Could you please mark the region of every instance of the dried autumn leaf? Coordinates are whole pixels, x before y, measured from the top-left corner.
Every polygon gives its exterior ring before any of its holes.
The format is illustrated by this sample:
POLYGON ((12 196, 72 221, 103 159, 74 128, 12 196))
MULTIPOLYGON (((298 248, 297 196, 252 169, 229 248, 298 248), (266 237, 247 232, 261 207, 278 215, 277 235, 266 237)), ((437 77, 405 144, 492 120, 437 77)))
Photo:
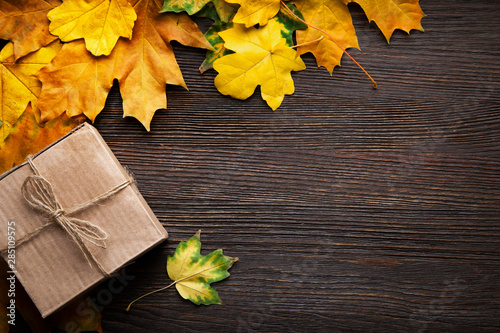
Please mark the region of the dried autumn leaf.
MULTIPOLYGON (((308 0, 306 1, 300 0, 293 1, 308 23, 331 34, 344 49, 353 47, 359 48, 358 42, 350 13, 347 6, 343 0, 308 0)), ((331 74, 335 66, 339 65, 343 52, 333 41, 328 38, 324 38, 318 42, 314 42, 323 36, 323 32, 310 28, 304 30, 300 30, 296 32, 297 44, 302 45, 297 49, 299 55, 309 52, 313 53, 316 59, 318 66, 324 66, 331 74)))
POLYGON ((179 293, 184 299, 188 299, 198 305, 222 304, 220 299, 216 290, 211 287, 211 283, 217 282, 226 278, 230 275, 228 271, 238 259, 233 257, 225 256, 220 248, 204 256, 200 254, 201 245, 200 238, 200 230, 195 235, 188 240, 180 242, 175 251, 173 256, 168 256, 166 265, 168 276, 173 282, 167 286, 153 291, 141 296, 130 303, 126 310, 127 312, 133 303, 144 297, 156 292, 164 290, 174 285, 179 293))
POLYGON ((57 117, 65 111, 71 117, 83 113, 93 122, 103 108, 108 93, 112 86, 114 75, 113 71, 114 59, 112 55, 108 57, 95 57, 87 51, 83 40, 64 44, 59 53, 50 64, 40 70, 36 75, 42 83, 42 89, 37 106, 40 108, 42 121, 53 119, 57 117))
POLYGON ((138 14, 138 21, 134 28, 133 37, 131 41, 120 40, 117 46, 116 54, 121 54, 116 63, 117 72, 115 76, 119 81, 124 103, 124 116, 132 116, 136 118, 149 130, 151 120, 156 110, 167 107, 165 84, 186 86, 179 67, 175 59, 174 53, 170 41, 175 40, 186 46, 211 49, 211 45, 206 40, 196 24, 184 13, 177 14, 173 13, 159 14, 159 4, 152 1, 136 0, 133 4, 138 14))
MULTIPOLYGON (((0 143, 9 133, 13 124, 23 112, 30 101, 32 105, 36 104, 41 88, 41 83, 34 75, 40 69, 51 61, 61 48, 61 44, 57 41, 53 41, 50 45, 43 47, 32 53, 19 59, 15 63, 14 48, 13 43, 8 43, 0 52, 0 83, 3 92, 0 96, 0 143)), ((34 110, 39 121, 39 109, 35 105, 34 110)))
POLYGON ((282 38, 281 31, 281 25, 275 17, 265 26, 258 29, 254 28, 246 28, 241 25, 236 25, 232 28, 219 33, 225 42, 225 47, 236 52, 214 61, 214 69, 219 73, 215 79, 215 85, 221 94, 228 95, 240 99, 246 99, 252 95, 257 85, 261 85, 261 96, 274 111, 280 106, 285 94, 293 94, 294 86, 290 71, 299 71, 305 69, 305 63, 296 55, 296 51, 286 45, 286 39, 282 38))
POLYGON ((62 3, 58 0, 30 0, 16 1, 0 0, 0 39, 11 40, 14 44, 14 61, 54 41, 57 37, 50 34, 48 27, 50 22, 47 17, 47 13, 52 9, 62 3))
POLYGON ((84 38, 87 49, 96 56, 105 55, 109 55, 116 43, 119 37, 132 38, 132 30, 137 16, 133 8, 127 0, 66 0, 63 4, 48 13, 48 17, 51 22, 49 28, 50 32, 66 42, 84 38))
POLYGON ((201 10, 208 5, 212 4, 216 10, 221 21, 227 23, 231 17, 236 11, 236 6, 228 3, 224 0, 165 0, 160 12, 176 12, 178 13, 184 11, 191 15, 198 13, 201 10))
POLYGON ((27 108, 15 123, 9 135, 0 146, 0 174, 10 169, 14 166, 23 163, 28 155, 36 153, 61 137, 80 124, 84 120, 75 120, 68 118, 65 114, 51 121, 45 123, 43 127, 38 124, 32 109, 31 104, 28 104, 27 108))
POLYGON ((37 76, 43 83, 38 105, 42 113, 42 120, 53 119, 66 110, 68 115, 72 116, 83 113, 93 121, 103 108, 106 98, 114 79, 118 79, 123 100, 124 116, 134 116, 149 130, 151 120, 156 110, 166 107, 166 83, 186 87, 179 67, 175 59, 170 41, 176 40, 183 45, 211 49, 210 45, 193 21, 184 13, 177 14, 173 13, 159 14, 160 5, 157 1, 147 0, 130 1, 138 15, 131 40, 119 39, 111 54, 106 57, 95 57, 86 52, 83 42, 77 41, 65 44, 60 52, 49 65, 41 69, 37 76))
POLYGON ((377 25, 389 43, 390 38, 395 30, 398 29, 402 30, 408 33, 413 29, 424 31, 420 20, 425 16, 419 5, 419 0, 380 0, 376 1, 370 0, 347 0, 347 2, 354 2, 359 4, 363 9, 369 21, 374 21, 377 25))
MULTIPOLYGON (((353 2, 360 4, 370 21, 375 21, 388 41, 395 29, 401 29, 408 32, 412 29, 418 29, 423 31, 420 22, 423 15, 417 0, 300 0, 292 0, 308 23, 332 35, 335 39, 344 49, 351 48, 359 48, 355 31, 347 4, 353 2)), ((331 74, 335 66, 339 65, 344 51, 328 38, 324 38, 315 44, 314 41, 323 36, 323 33, 315 29, 309 28, 303 31, 297 31, 297 44, 302 45, 298 49, 299 54, 310 52, 315 56, 318 66, 324 66, 331 74)))
POLYGON ((280 0, 225 0, 230 3, 240 4, 241 6, 233 19, 233 23, 239 23, 244 24, 247 28, 258 24, 261 26, 266 25, 269 20, 275 16, 278 12, 280 8, 280 0))

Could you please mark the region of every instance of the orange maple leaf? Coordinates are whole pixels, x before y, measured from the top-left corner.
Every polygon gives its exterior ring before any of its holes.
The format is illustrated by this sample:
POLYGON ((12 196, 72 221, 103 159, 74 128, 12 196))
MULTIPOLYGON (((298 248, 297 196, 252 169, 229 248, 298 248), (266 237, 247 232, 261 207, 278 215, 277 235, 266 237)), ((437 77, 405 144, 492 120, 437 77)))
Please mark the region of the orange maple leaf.
POLYGON ((395 30, 398 29, 402 30, 408 33, 413 29, 424 31, 420 21, 425 15, 419 5, 419 0, 387 0, 383 1, 363 0, 348 0, 348 2, 354 2, 359 4, 363 9, 369 21, 374 21, 377 25, 389 43, 390 38, 395 30))
POLYGON ((353 2, 360 4, 370 21, 374 20, 388 41, 396 28, 408 32, 413 29, 423 30, 420 21, 424 15, 419 5, 419 0, 307 0, 293 0, 292 3, 296 5, 308 23, 330 34, 342 46, 343 50, 339 47, 329 38, 324 38, 317 42, 323 35, 321 31, 311 28, 297 31, 297 43, 302 46, 298 46, 298 55, 310 52, 315 56, 318 66, 324 66, 331 74, 335 66, 339 65, 345 49, 350 48, 359 48, 355 31, 347 4, 353 2))
POLYGON ((7 137, 4 142, 0 144, 0 174, 10 169, 14 166, 23 163, 28 155, 37 153, 44 148, 64 135, 83 122, 83 119, 70 119, 64 114, 57 118, 41 126, 38 124, 30 102, 25 111, 14 124, 10 133, 7 137))
POLYGON ((175 40, 187 46, 211 49, 210 45, 196 25, 185 13, 175 13, 159 14, 163 1, 156 0, 136 0, 131 2, 137 14, 131 40, 119 39, 114 49, 108 57, 95 57, 86 51, 83 42, 77 41, 65 44, 60 52, 49 65, 41 69, 37 76, 42 81, 42 90, 37 105, 41 111, 42 121, 55 118, 66 110, 68 115, 72 116, 83 113, 93 121, 103 108, 106 98, 114 79, 118 79, 123 100, 124 116, 134 116, 149 130, 151 120, 156 110, 166 107, 166 84, 186 86, 173 52, 170 42, 175 40))
MULTIPOLYGON (((305 1, 299 0, 293 2, 304 16, 305 20, 310 24, 331 34, 341 46, 345 49, 353 47, 359 48, 357 39, 351 16, 346 4, 341 0, 326 1, 324 0, 311 0, 305 1)), ((298 54, 303 54, 309 52, 313 53, 316 59, 318 66, 324 66, 331 74, 335 66, 340 65, 340 60, 344 52, 330 38, 323 38, 319 42, 315 42, 324 35, 318 30, 308 28, 304 30, 297 30, 296 35, 298 46, 298 54)))
POLYGON ((16 60, 54 41, 57 37, 50 34, 49 29, 50 22, 47 17, 47 13, 62 3, 58 0, 30 0, 16 1, 0 0, 0 38, 12 41, 14 44, 14 54, 16 60))

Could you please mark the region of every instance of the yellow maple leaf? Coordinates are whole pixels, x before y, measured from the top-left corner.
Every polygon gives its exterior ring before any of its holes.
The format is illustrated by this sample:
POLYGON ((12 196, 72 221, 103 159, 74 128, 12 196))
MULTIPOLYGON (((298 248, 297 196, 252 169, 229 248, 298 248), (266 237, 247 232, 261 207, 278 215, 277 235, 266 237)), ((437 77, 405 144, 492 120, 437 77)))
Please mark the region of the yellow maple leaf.
POLYGON ((424 31, 423 27, 421 25, 421 19, 425 16, 419 5, 419 0, 347 0, 347 2, 354 2, 359 4, 363 9, 366 14, 369 21, 374 21, 382 32, 388 43, 395 29, 399 29, 408 33, 413 29, 424 31))
MULTIPOLYGON (((420 23, 423 13, 418 4, 418 0, 293 0, 292 3, 296 5, 308 23, 315 27, 323 30, 331 35, 344 49, 351 48, 359 48, 357 38, 347 4, 353 2, 360 4, 369 19, 375 21, 388 41, 395 29, 400 29, 408 32, 412 29, 423 30, 420 23)), ((304 30, 298 30, 296 34, 299 54, 310 52, 315 56, 318 66, 324 66, 331 74, 335 66, 339 65, 344 51, 328 38, 324 38, 318 42, 314 42, 324 35, 321 31, 311 28, 304 30)))
POLYGON ((51 22, 49 28, 50 32, 66 42, 81 38, 85 40, 86 46, 89 51, 96 56, 105 55, 109 55, 116 43, 119 37, 132 38, 132 30, 137 16, 133 8, 127 0, 67 0, 61 5, 48 13, 48 17, 51 22))
MULTIPOLYGON (((14 50, 14 46, 12 42, 8 43, 0 52, 0 84, 3 92, 0 96, 0 119, 1 123, 0 130, 0 143, 9 133, 13 124, 23 112, 30 101, 32 105, 36 104, 41 88, 41 83, 34 75, 40 69, 49 63, 59 51, 61 49, 61 45, 57 40, 48 45, 15 61, 14 50)), ((38 108, 34 107, 34 112, 39 121, 39 112, 38 108)))
POLYGON ((50 34, 48 29, 49 21, 46 14, 52 9, 62 3, 58 0, 30 0, 16 1, 0 0, 0 39, 11 40, 14 44, 14 59, 16 60, 54 41, 57 37, 50 34))
POLYGON ((156 110, 166 107, 166 83, 186 87, 170 43, 174 39, 184 45, 211 49, 210 45, 194 22, 184 13, 177 14, 173 13, 160 14, 161 2, 152 0, 136 0, 131 2, 138 16, 131 40, 119 39, 115 47, 109 56, 94 57, 86 51, 82 41, 76 41, 65 44, 60 52, 49 65, 41 69, 37 76, 43 83, 38 105, 42 113, 42 120, 53 119, 66 110, 68 115, 72 116, 83 113, 93 121, 102 110, 108 93, 115 78, 119 81, 123 102, 124 116, 134 116, 149 130, 152 118, 156 110))
POLYGON ((244 24, 247 28, 258 24, 261 26, 265 25, 272 18, 277 14, 280 8, 280 0, 225 0, 229 3, 239 4, 241 5, 233 19, 233 23, 239 23, 244 24))
POLYGON ((218 33, 225 42, 225 47, 236 52, 214 61, 214 69, 219 73, 215 79, 215 85, 221 94, 228 95, 240 99, 246 99, 252 95, 257 85, 261 85, 261 96, 274 111, 281 105, 285 94, 293 94, 294 86, 290 71, 299 71, 305 69, 305 65, 300 57, 296 56, 296 51, 286 45, 286 40, 281 37, 280 24, 277 19, 271 19, 267 25, 259 29, 253 28, 246 28, 238 24, 227 30, 218 33))

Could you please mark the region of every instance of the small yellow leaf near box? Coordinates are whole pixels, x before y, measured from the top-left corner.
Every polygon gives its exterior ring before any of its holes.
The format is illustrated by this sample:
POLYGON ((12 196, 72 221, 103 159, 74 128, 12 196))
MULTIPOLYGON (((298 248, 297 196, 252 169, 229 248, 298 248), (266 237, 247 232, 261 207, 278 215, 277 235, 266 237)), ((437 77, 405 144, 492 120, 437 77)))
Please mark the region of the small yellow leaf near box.
MULTIPOLYGON (((166 239, 168 235, 126 172, 95 128, 88 124, 84 124, 32 158, 32 165, 25 163, 14 168, 0 176, 0 252, 35 304, 43 317, 48 316, 79 295, 107 278, 123 266, 166 239), (25 198, 22 187, 28 177, 36 177, 37 172, 44 178, 44 182, 35 182, 33 191, 37 192, 37 186, 47 184, 48 191, 52 191, 58 208, 48 213, 32 207, 25 198), (85 229, 88 234, 73 236, 62 227, 62 220, 67 220, 71 229, 78 233, 85 229), (99 241, 93 241, 91 236, 102 231, 106 236, 102 247, 99 241), (90 205, 84 205, 100 197, 98 201, 90 205), (79 238, 83 245, 79 246, 74 237, 79 238), (72 212, 76 206, 84 207, 72 212)), ((43 190, 38 195, 46 196, 43 190)))

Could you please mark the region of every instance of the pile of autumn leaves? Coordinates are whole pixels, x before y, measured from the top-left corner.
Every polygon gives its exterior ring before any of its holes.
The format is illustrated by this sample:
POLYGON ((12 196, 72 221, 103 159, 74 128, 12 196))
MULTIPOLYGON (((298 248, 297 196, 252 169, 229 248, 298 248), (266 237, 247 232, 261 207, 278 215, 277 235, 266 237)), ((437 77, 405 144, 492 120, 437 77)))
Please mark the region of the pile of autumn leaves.
MULTIPOLYGON (((305 25, 284 9, 285 3, 279 0, 186 0, 81 0, 22 0, 24 1, 0 1, 0 38, 10 41, 0 52, 2 94, 0 120, 0 143, 8 135, 13 125, 30 103, 37 121, 42 123, 60 116, 64 112, 71 117, 82 114, 93 121, 103 108, 114 79, 118 80, 123 100, 124 116, 135 116, 148 130, 155 111, 166 108, 166 84, 186 86, 170 43, 173 39, 184 45, 207 49, 207 58, 200 68, 201 72, 213 68, 217 71, 215 86, 223 94, 242 99, 250 97, 259 84, 262 97, 273 110, 279 107, 285 95, 295 92, 291 72, 306 69, 300 55, 309 52, 314 55, 319 66, 323 66, 331 73, 334 67, 339 64, 343 51, 321 32, 305 25), (191 18, 192 14, 214 19, 214 24, 204 35, 191 18)), ((409 32, 412 28, 422 30, 420 23, 423 14, 417 0, 295 0, 286 3, 291 10, 310 24, 332 35, 343 48, 359 47, 347 4, 352 1, 360 4, 370 21, 375 21, 388 41, 395 28, 409 32)))

